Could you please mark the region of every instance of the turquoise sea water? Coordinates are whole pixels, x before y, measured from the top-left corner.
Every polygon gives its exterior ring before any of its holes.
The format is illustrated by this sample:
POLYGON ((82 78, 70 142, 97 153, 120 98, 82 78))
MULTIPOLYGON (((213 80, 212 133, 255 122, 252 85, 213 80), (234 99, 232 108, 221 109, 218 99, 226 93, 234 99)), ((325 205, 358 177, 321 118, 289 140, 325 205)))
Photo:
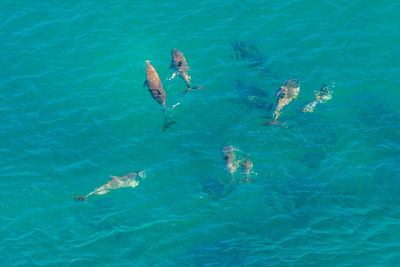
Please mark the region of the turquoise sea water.
POLYGON ((0 200, 0 266, 36 265, 55 266, 400 266, 400 41, 399 1, 334 1, 328 0, 250 1, 9 1, 0 2, 0 95, 0 200), (177 123, 162 133, 163 114, 160 106, 143 86, 146 60, 150 60, 157 70, 167 95, 167 107, 181 103, 168 113, 177 123), (240 149, 239 157, 248 157, 254 164, 251 183, 221 183, 230 179, 221 151, 228 144, 240 149), (121 175, 144 169, 147 175, 136 188, 123 188, 104 195, 93 195, 85 202, 74 201, 73 196, 86 194, 108 181, 110 175, 121 175), (272 117, 277 88, 288 78, 301 79, 300 96, 283 109, 280 119, 285 125, 262 125, 272 117), (182 95, 185 85, 182 79, 167 80, 173 71, 169 69, 173 47, 183 52, 189 65, 193 84, 207 88, 182 95), (333 90, 333 98, 307 114, 298 112, 315 97, 313 93, 325 83, 333 90))

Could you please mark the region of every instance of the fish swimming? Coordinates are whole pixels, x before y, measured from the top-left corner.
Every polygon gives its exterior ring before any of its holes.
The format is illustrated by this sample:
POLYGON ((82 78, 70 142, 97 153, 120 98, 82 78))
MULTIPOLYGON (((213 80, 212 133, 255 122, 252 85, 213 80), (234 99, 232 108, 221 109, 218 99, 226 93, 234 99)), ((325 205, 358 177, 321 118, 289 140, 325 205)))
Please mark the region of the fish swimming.
POLYGON ((171 68, 175 69, 175 71, 172 75, 170 79, 170 80, 174 78, 177 74, 179 74, 185 82, 188 88, 183 92, 185 93, 193 89, 204 89, 203 87, 199 86, 195 87, 191 87, 191 78, 188 74, 189 67, 184 56, 182 52, 174 48, 171 52, 172 59, 171 64, 171 68))
POLYGON ((282 109, 298 96, 300 89, 300 85, 299 80, 295 79, 292 79, 285 81, 278 91, 276 95, 278 99, 277 100, 277 105, 275 110, 273 114, 273 119, 275 120, 267 122, 266 124, 282 124, 277 121, 277 120, 280 115, 282 109))
POLYGON ((318 103, 323 103, 331 99, 332 97, 332 93, 329 89, 327 85, 323 85, 320 90, 314 92, 316 97, 314 101, 306 105, 302 110, 302 112, 313 112, 313 111, 315 107, 318 103))
POLYGON ((131 187, 133 188, 139 185, 139 178, 145 178, 144 172, 142 170, 141 172, 135 173, 129 173, 125 175, 121 176, 109 176, 113 179, 112 180, 105 184, 97 188, 96 189, 85 196, 77 196, 73 198, 77 201, 84 201, 90 196, 94 194, 101 195, 108 193, 111 190, 117 189, 125 187, 131 187))

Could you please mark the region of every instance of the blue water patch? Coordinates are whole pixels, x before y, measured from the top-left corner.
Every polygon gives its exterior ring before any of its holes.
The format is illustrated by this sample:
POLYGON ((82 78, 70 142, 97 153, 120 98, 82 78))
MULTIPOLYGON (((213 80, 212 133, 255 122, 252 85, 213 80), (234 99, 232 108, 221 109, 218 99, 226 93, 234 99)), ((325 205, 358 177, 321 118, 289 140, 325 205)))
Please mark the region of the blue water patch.
POLYGON ((133 2, 118 0, 99 2, 89 1, 41 2, 4 0, 0 5, 0 29, 2 39, 0 53, 0 174, 2 179, 0 194, 0 266, 36 265, 63 266, 376 266, 398 266, 400 262, 399 240, 400 236, 400 94, 398 89, 400 65, 398 3, 394 1, 286 1, 143 1, 133 2), (164 111, 144 86, 146 59, 156 68, 166 94, 166 116, 176 122, 163 133, 164 111), (75 201, 74 196, 84 196, 118 176, 144 170, 146 174, 137 186, 120 188, 101 195, 93 194, 85 201, 75 201), (300 79, 300 94, 283 108, 278 120, 284 124, 269 124, 277 107, 277 92, 287 79, 300 79), (205 88, 182 94, 188 85, 179 77, 169 80, 174 71, 171 67, 171 49, 178 49, 183 53, 190 68, 191 84, 205 88), (316 93, 325 83, 332 92, 332 99, 316 105, 313 112, 300 112, 304 107, 316 99, 316 93), (246 174, 246 160, 253 164, 246 174))

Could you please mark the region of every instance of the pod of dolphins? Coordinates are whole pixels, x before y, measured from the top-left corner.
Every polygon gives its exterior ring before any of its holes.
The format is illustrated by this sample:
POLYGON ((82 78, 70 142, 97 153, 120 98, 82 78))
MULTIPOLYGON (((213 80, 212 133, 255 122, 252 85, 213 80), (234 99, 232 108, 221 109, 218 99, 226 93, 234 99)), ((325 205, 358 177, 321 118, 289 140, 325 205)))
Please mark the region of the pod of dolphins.
MULTIPOLYGON (((248 157, 242 157, 238 159, 237 152, 242 152, 232 146, 224 146, 222 149, 226 169, 231 174, 231 180, 221 183, 226 183, 237 182, 241 183, 254 181, 250 177, 252 173, 253 164, 248 157), (241 179, 238 179, 237 174, 239 167, 241 170, 240 175, 241 179)), ((168 118, 166 106, 166 94, 163 88, 162 83, 156 70, 147 59, 146 64, 146 79, 143 86, 147 86, 149 92, 153 99, 163 107, 165 123, 163 132, 176 122, 168 118)), ((94 194, 100 195, 108 193, 111 190, 127 187, 133 188, 139 185, 140 180, 145 178, 144 171, 131 173, 121 176, 111 176, 111 180, 93 191, 84 196, 77 196, 73 198, 77 201, 84 201, 90 196, 94 194)), ((283 108, 289 104, 298 97, 300 90, 300 81, 296 79, 289 79, 283 83, 276 94, 277 99, 272 121, 269 121, 264 124, 284 124, 278 120, 283 108)), ((172 58, 171 63, 171 67, 174 71, 169 81, 178 75, 183 79, 186 84, 187 88, 183 93, 189 92, 193 89, 205 89, 201 86, 191 87, 191 78, 188 74, 189 67, 183 53, 176 49, 172 49, 171 54, 172 58)), ((332 98, 332 92, 327 85, 323 85, 319 90, 315 91, 315 100, 304 107, 301 112, 313 112, 317 104, 326 102, 332 98)), ((180 103, 176 103, 173 108, 180 103)))

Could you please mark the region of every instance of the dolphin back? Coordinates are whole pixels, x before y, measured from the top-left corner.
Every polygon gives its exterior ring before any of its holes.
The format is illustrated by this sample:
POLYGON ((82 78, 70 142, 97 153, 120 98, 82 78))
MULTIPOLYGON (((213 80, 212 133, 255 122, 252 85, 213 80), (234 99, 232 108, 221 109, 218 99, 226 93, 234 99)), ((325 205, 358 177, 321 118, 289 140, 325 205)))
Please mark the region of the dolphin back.
POLYGON ((146 61, 147 66, 146 67, 146 73, 147 83, 148 89, 153 98, 160 104, 165 107, 165 103, 166 95, 162 87, 162 84, 160 79, 155 69, 150 63, 149 61, 146 61))

